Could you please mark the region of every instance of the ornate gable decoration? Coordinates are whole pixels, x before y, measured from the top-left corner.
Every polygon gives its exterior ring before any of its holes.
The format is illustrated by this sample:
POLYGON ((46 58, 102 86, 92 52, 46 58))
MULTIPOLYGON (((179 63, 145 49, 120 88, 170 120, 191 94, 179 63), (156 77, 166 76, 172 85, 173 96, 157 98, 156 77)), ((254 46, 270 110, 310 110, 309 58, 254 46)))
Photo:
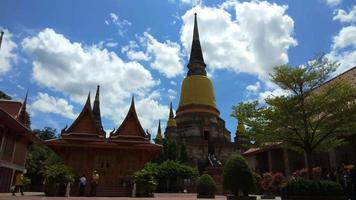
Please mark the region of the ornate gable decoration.
POLYGON ((147 135, 142 127, 137 115, 134 103, 134 98, 132 98, 131 104, 128 112, 124 120, 120 126, 115 132, 110 135, 110 139, 121 139, 128 140, 132 139, 137 140, 144 140, 148 141, 149 139, 148 135, 147 135))
POLYGON ((62 138, 74 137, 72 136, 80 137, 84 137, 82 136, 89 137, 105 137, 105 132, 94 115, 92 109, 91 110, 90 96, 90 92, 87 99, 87 100, 80 114, 79 115, 69 128, 64 128, 61 133, 62 138))

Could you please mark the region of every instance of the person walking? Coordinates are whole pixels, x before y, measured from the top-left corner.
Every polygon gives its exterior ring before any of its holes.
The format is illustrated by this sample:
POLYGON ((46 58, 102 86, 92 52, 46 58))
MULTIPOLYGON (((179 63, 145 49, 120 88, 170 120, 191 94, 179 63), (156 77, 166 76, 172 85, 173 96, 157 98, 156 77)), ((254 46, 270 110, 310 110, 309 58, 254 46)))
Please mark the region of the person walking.
POLYGON ((97 171, 95 169, 92 175, 91 188, 90 195, 92 196, 96 196, 96 192, 97 186, 98 185, 100 176, 99 175, 97 171))
POLYGON ((352 193, 351 197, 352 195, 351 199, 353 200, 356 200, 356 167, 353 167, 351 170, 350 174, 352 187, 352 193))
POLYGON ((86 177, 84 174, 80 177, 79 182, 79 196, 84 196, 86 184, 86 177))
POLYGON ((12 195, 15 196, 16 189, 17 190, 19 189, 22 196, 24 195, 23 190, 23 185, 24 177, 22 173, 18 173, 16 174, 15 183, 15 187, 13 191, 12 190, 12 195))

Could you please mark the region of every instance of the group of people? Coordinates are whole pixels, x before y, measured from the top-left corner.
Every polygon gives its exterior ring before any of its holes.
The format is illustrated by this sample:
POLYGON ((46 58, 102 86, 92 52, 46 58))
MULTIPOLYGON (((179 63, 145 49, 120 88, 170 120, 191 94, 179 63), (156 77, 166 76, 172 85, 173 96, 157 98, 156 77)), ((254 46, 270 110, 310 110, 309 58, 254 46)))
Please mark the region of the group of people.
MULTIPOLYGON (((97 186, 99 182, 100 177, 97 171, 95 169, 94 172, 93 171, 90 185, 90 196, 96 196, 96 192, 97 186)), ((79 196, 84 196, 86 187, 87 185, 87 179, 85 174, 83 174, 79 179, 79 196)))
POLYGON ((344 190, 346 195, 347 195, 348 199, 356 200, 356 168, 353 166, 341 166, 336 168, 332 168, 329 170, 322 170, 322 179, 324 179, 340 183, 344 190))

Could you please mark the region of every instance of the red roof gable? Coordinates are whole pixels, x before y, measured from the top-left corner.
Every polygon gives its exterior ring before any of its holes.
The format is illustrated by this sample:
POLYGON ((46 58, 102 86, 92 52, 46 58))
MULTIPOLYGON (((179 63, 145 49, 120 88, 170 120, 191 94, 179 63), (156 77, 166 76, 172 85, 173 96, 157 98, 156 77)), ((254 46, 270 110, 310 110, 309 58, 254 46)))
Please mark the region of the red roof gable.
POLYGON ((132 139, 136 140, 139 138, 142 140, 149 140, 149 138, 142 127, 137 115, 134 103, 134 98, 132 98, 132 101, 128 112, 123 122, 120 126, 114 133, 110 135, 110 138, 118 138, 131 140, 132 139))
POLYGON ((18 101, 5 100, 1 99, 3 100, 0 100, 0 108, 4 111, 6 112, 14 118, 17 118, 21 110, 22 106, 22 102, 18 101))
POLYGON ((89 94, 86 102, 81 112, 77 118, 68 129, 66 129, 62 130, 62 134, 61 132, 62 137, 67 137, 73 135, 79 136, 81 137, 85 136, 86 137, 94 136, 105 137, 105 132, 102 128, 102 126, 98 124, 98 122, 94 116, 94 115, 91 108, 90 99, 90 94, 89 94))

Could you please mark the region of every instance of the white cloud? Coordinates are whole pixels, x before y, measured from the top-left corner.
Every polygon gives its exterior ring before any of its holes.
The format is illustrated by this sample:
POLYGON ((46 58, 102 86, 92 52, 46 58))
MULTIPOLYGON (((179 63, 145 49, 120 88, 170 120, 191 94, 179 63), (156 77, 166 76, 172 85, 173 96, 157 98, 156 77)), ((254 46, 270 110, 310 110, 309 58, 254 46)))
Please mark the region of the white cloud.
POLYGON ((259 93, 259 96, 258 101, 261 103, 265 102, 265 99, 270 97, 274 97, 288 95, 288 92, 280 88, 276 88, 271 90, 270 90, 259 93))
POLYGON ((342 0, 325 0, 325 3, 329 6, 336 6, 340 4, 342 0))
POLYGON ((118 17, 115 13, 110 13, 111 20, 114 22, 117 22, 119 18, 118 17))
POLYGON ((23 48, 33 60, 33 78, 38 84, 60 92, 67 96, 73 101, 84 105, 88 91, 92 89, 92 96, 97 85, 101 85, 101 107, 102 115, 112 120, 115 125, 120 124, 125 116, 130 102, 131 95, 135 94, 138 107, 137 112, 143 123, 144 128, 150 128, 158 119, 168 115, 168 111, 165 114, 164 110, 169 110, 167 106, 159 104, 157 100, 158 95, 147 95, 154 92, 152 92, 153 87, 159 84, 160 80, 154 80, 150 72, 137 62, 124 62, 117 54, 106 49, 95 46, 85 46, 80 43, 72 42, 62 35, 57 33, 52 29, 46 29, 42 30, 37 36, 25 38, 22 42, 23 48), (156 113, 148 117, 146 112, 156 113), (145 109, 145 102, 149 103, 145 109))
POLYGON ((76 116, 73 111, 73 106, 68 103, 68 101, 62 98, 58 98, 51 96, 50 96, 46 93, 38 93, 38 94, 35 101, 29 106, 30 110, 34 111, 38 111, 48 113, 54 113, 70 119, 74 119, 76 116))
POLYGON ((292 18, 285 13, 287 6, 282 6, 264 1, 238 2, 232 0, 217 7, 197 6, 189 10, 182 16, 183 24, 180 37, 187 55, 189 55, 192 39, 194 12, 198 13, 198 19, 200 39, 205 61, 210 69, 226 69, 234 71, 238 73, 242 72, 256 75, 262 80, 268 80, 268 73, 272 71, 273 66, 286 63, 288 62, 288 49, 298 44, 293 37, 294 22, 292 18), (236 18, 230 15, 227 10, 233 9, 236 13, 236 18))
POLYGON ((147 61, 152 59, 152 62, 150 64, 151 68, 156 70, 168 78, 172 78, 183 73, 183 66, 181 62, 181 48, 178 43, 167 40, 163 42, 160 42, 153 36, 148 32, 144 32, 142 36, 137 36, 139 43, 134 40, 130 41, 128 45, 122 47, 121 52, 126 54, 127 57, 131 60, 140 60, 147 61), (144 53, 142 49, 146 51, 144 53))
POLYGON ((144 36, 147 42, 147 53, 148 53, 153 57, 153 61, 151 64, 152 68, 157 70, 168 78, 171 78, 183 73, 183 66, 181 62, 180 53, 180 46, 177 42, 172 42, 168 40, 164 42, 160 42, 155 39, 152 35, 145 31, 144 36))
POLYGON ((107 25, 114 24, 118 29, 118 33, 121 37, 122 36, 126 33, 128 27, 132 25, 133 24, 129 21, 125 19, 120 19, 120 18, 117 14, 113 13, 110 13, 109 16, 110 18, 105 20, 105 24, 107 25))
POLYGON ((356 5, 354 6, 353 6, 351 10, 347 13, 348 12, 342 9, 339 9, 335 11, 334 10, 334 15, 333 20, 338 20, 343 23, 355 23, 356 21, 356 5))
POLYGON ((343 27, 340 31, 333 39, 332 49, 326 56, 331 60, 340 63, 340 66, 335 73, 335 74, 339 74, 355 66, 356 66, 356 27, 355 25, 351 25, 349 26, 343 27))
POLYGON ((13 35, 6 29, 2 30, 1 26, 0 25, 0 30, 4 31, 3 39, 2 42, 0 50, 0 76, 3 75, 10 70, 12 63, 16 62, 18 57, 16 53, 13 51, 17 48, 17 44, 13 41, 13 35))
POLYGON ((356 47, 356 26, 354 25, 350 25, 352 26, 343 27, 338 34, 338 35, 335 36, 333 40, 333 49, 344 48, 348 46, 351 46, 356 47))
POLYGON ((202 0, 180 0, 181 3, 194 6, 202 3, 202 0))
POLYGON ((171 79, 170 84, 171 84, 175 86, 178 84, 174 81, 172 80, 171 79))
POLYGON ((116 42, 107 42, 106 44, 105 42, 105 46, 110 48, 115 47, 119 44, 116 42))
POLYGON ((140 51, 128 50, 126 53, 127 57, 131 60, 135 60, 140 61, 140 60, 144 61, 148 61, 150 59, 149 56, 144 53, 145 52, 140 51))
POLYGON ((169 99, 172 100, 176 98, 177 96, 177 92, 176 91, 172 89, 169 89, 167 90, 169 99))
POLYGON ((247 91, 251 93, 257 93, 259 91, 260 87, 260 82, 258 81, 254 84, 248 85, 246 88, 247 91))

